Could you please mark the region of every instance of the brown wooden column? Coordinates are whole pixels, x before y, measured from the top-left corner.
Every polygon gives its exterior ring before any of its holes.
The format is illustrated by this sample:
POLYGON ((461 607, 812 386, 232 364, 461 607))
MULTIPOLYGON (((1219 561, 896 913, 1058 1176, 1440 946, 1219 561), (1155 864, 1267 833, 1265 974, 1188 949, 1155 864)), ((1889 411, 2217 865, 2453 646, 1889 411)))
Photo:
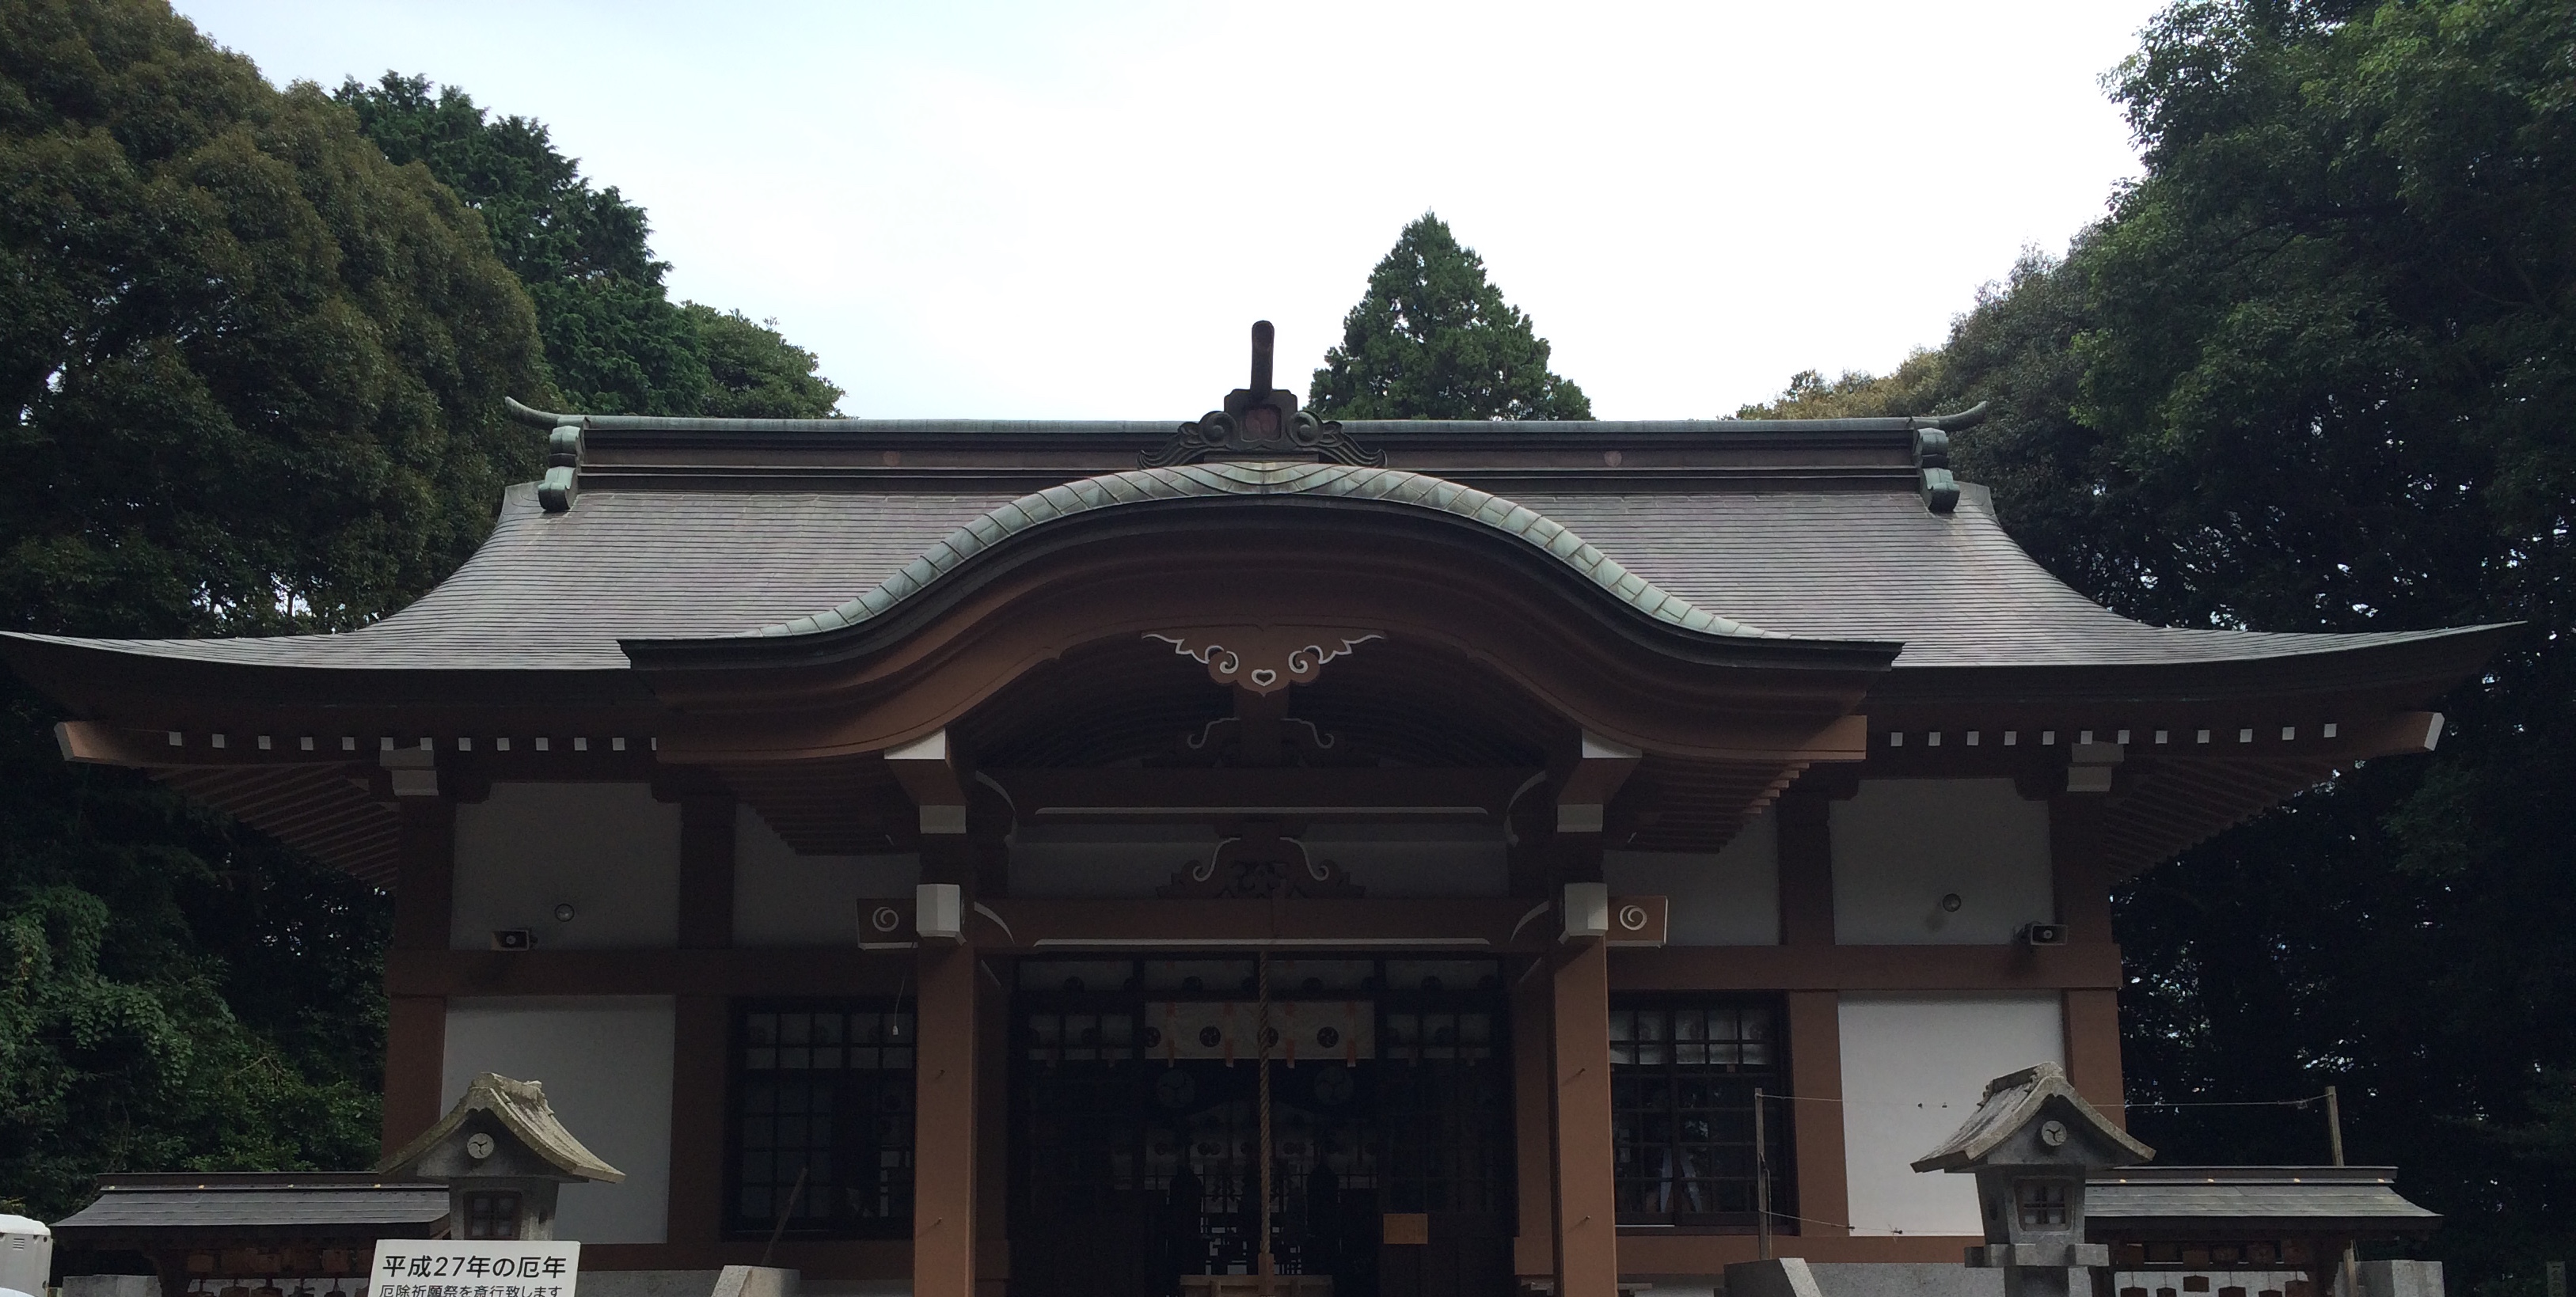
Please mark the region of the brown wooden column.
MULTIPOLYGON (((2103 800, 2100 794, 2061 794, 2049 800, 2052 877, 2056 914, 2072 945, 2108 946, 2114 943, 2109 900, 2109 875, 2103 861, 2103 800)), ((2116 990, 2086 989, 2065 991, 2061 1004, 2068 1080, 2082 1096, 2114 1121, 2125 1124, 2124 1083, 2116 990)))
POLYGON ((1788 946, 1830 946, 1835 944, 1830 806, 1833 799, 1831 791, 1813 785, 1814 776, 1784 792, 1777 801, 1780 941, 1788 946))
MULTIPOLYGON (((1793 1230, 1803 1237, 1844 1237, 1849 1231, 1848 1170, 1842 1097, 1838 991, 1802 991, 1785 995, 1787 1048, 1791 1091, 1797 1098, 1775 1106, 1769 1116, 1786 1116, 1790 1121, 1799 1220, 1793 1230)), ((1856 781, 1840 772, 1811 772, 1801 784, 1785 792, 1779 801, 1778 842, 1782 943, 1794 947, 1832 947, 1836 942, 1830 809, 1833 801, 1856 790, 1856 781)))
POLYGON ((917 1092, 914 1160, 913 1297, 975 1297, 977 1249, 977 1092, 979 971, 973 949, 960 943, 925 943, 917 955, 917 1092))
POLYGON ((685 949, 723 949, 733 944, 737 831, 735 799, 722 791, 692 791, 678 798, 681 809, 681 841, 678 907, 678 945, 685 949))
MULTIPOLYGON (((912 1297, 976 1297, 979 1253, 985 1242, 979 1224, 979 1057, 985 1028, 979 1012, 982 974, 973 947, 962 942, 924 937, 916 956, 917 1024, 912 1297)), ((952 760, 944 730, 886 753, 887 766, 916 802, 923 884, 955 884, 969 907, 977 900, 980 852, 968 835, 967 783, 952 760)))
MULTIPOLYGON (((396 951, 447 951, 452 937, 456 804, 442 797, 406 798, 397 803, 399 841, 392 948, 396 951)), ((444 997, 401 996, 390 999, 381 1137, 382 1151, 391 1154, 441 1117, 446 1001, 444 997)))
POLYGON ((1551 962, 1552 1018, 1554 1201, 1554 1273, 1558 1297, 1618 1297, 1618 1264, 1608 1031, 1608 965, 1606 944, 1598 937, 1572 940, 1551 962))
MULTIPOLYGON (((669 1185, 665 1235, 670 1243, 714 1247, 722 1238, 731 1009, 728 998, 708 995, 676 996, 669 1185)), ((680 797, 679 946, 684 949, 722 949, 732 946, 738 808, 729 794, 711 788, 690 790, 680 797)))
POLYGON ((1007 1144, 1002 1134, 1008 1130, 1010 998, 1003 992, 1015 974, 1011 962, 979 955, 980 998, 978 1007, 977 1106, 977 1260, 976 1283, 980 1297, 1005 1297, 1011 1276, 1007 1207, 1007 1144))
POLYGON ((1547 962, 1541 961, 1513 987, 1511 1003, 1511 1026, 1518 1220, 1514 1247, 1515 1275, 1543 1279, 1555 1274, 1553 1149, 1554 1139, 1551 1102, 1553 987, 1547 962))
POLYGON ((2070 944, 2110 944, 2114 942, 2108 896, 2110 880, 2103 863, 2102 834, 2103 800, 2099 794, 2066 794, 2049 799, 2052 886, 2057 921, 2067 927, 2070 944))
POLYGON ((1793 1232, 1804 1237, 1840 1237, 1848 1235, 1849 1200, 1839 1041, 1839 992, 1809 991, 1786 994, 1786 1030, 1791 1092, 1796 1098, 1773 1106, 1771 1117, 1785 1115, 1791 1122, 1792 1155, 1795 1171, 1797 1216, 1793 1232))

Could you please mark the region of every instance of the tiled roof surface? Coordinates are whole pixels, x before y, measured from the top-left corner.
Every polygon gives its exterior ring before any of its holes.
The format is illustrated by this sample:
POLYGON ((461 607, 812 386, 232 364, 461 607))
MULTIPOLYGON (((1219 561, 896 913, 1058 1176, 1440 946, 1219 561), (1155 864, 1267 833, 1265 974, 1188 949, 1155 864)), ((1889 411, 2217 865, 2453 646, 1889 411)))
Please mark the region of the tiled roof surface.
POLYGON ((211 1173, 199 1175, 173 1174, 107 1178, 98 1200, 52 1227, 66 1242, 79 1243, 92 1236, 148 1230, 231 1228, 302 1228, 318 1231, 430 1226, 448 1216, 451 1195, 444 1184, 379 1180, 375 1177, 333 1173, 245 1176, 211 1173))
MULTIPOLYGON (((624 670, 620 638, 693 638, 749 634, 840 608, 893 579, 960 528, 1019 499, 1019 493, 696 491, 590 491, 569 514, 541 513, 531 485, 511 488, 492 538, 457 574, 409 609, 351 634, 273 639, 86 641, 149 655, 254 665, 394 669, 624 670)), ((2081 598, 2021 552, 1972 490, 1950 516, 1931 514, 1912 493, 1642 490, 1523 493, 1491 510, 1504 518, 1511 503, 1561 527, 1628 572, 1709 615, 1779 635, 1904 641, 1897 668, 2174 663, 2294 655, 2419 638, 2417 634, 2314 635, 2157 628, 2126 620, 2081 598)))
POLYGON ((2087 1214, 2094 1224, 2115 1229, 2131 1222, 2200 1220, 2238 1224, 2275 1221, 2286 1227, 2341 1222, 2365 1223, 2401 1230, 2429 1227, 2441 1218, 2399 1195, 2393 1186, 2394 1170, 2383 1167, 2216 1167, 2164 1166, 2099 1171, 2088 1177, 2087 1214))

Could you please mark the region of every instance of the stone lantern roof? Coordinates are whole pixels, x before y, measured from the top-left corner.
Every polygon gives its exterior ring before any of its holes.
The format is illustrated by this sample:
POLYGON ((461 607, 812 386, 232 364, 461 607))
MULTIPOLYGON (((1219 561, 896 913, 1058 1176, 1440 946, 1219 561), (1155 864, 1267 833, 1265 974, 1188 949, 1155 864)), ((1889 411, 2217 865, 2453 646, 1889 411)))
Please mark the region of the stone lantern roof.
POLYGON ((1987 1086, 1978 1109, 1943 1144, 1910 1164, 1915 1172, 1964 1171, 2015 1166, 2121 1166, 2152 1160, 2153 1151, 2103 1116, 2072 1088, 2060 1064, 2044 1063, 1993 1079, 1987 1086))
POLYGON ((476 1078, 456 1105, 438 1122, 380 1164, 382 1174, 447 1180, 501 1176, 566 1181, 624 1182, 625 1175, 590 1151, 561 1124, 545 1097, 541 1084, 485 1073, 476 1078), (474 1145, 477 1136, 493 1137, 489 1145, 474 1145))

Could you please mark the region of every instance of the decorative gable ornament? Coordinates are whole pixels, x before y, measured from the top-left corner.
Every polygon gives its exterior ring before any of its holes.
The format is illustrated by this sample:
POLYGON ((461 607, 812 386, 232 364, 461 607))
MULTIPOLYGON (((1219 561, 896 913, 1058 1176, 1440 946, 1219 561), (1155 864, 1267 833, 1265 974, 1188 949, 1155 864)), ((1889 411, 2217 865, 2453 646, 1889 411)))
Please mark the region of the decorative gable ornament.
POLYGON ((621 1183, 626 1175, 597 1157, 561 1125, 539 1084, 486 1073, 477 1076, 454 1107, 437 1123, 378 1165, 379 1173, 394 1177, 447 1182, 451 1190, 450 1236, 462 1240, 551 1240, 560 1185, 581 1182, 621 1183))
POLYGON ((1174 437, 1158 450, 1138 454, 1141 468, 1158 468, 1210 460, 1311 460, 1366 467, 1384 466, 1386 455, 1361 448, 1336 421, 1323 421, 1301 408, 1295 393, 1272 388, 1274 331, 1270 321, 1257 321, 1252 328, 1253 350, 1250 387, 1228 393, 1222 409, 1208 412, 1200 420, 1180 425, 1174 437))
POLYGON ((2007 1297, 2069 1297, 2074 1292, 2074 1272, 2109 1265, 2108 1246, 2087 1242, 2084 1198, 2089 1171, 2151 1160, 2154 1152, 2098 1112, 2071 1087, 2060 1064, 2044 1063, 1997 1078, 1987 1085, 1978 1110, 1944 1143, 1911 1164, 1914 1171, 1975 1174, 1986 1245, 1968 1249, 1966 1262, 1970 1267, 2002 1269, 2007 1297))

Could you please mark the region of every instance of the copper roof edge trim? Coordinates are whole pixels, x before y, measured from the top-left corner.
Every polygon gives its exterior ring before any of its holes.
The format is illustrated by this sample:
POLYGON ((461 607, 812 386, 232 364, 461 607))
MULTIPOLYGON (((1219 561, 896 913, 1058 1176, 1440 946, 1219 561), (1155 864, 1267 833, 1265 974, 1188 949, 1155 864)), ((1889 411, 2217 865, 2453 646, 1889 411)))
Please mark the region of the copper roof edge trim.
MULTIPOLYGON (((913 433, 971 433, 981 431, 1046 432, 1100 436, 1167 436, 1183 421, 1145 420, 864 419, 860 418, 784 419, 616 415, 542 411, 505 397, 508 417, 534 429, 573 426, 600 431, 913 433)), ((1658 433, 1799 432, 1906 432, 1927 428, 1955 432, 1984 422, 1989 404, 1981 402, 1967 410, 1938 415, 1824 419, 1598 420, 1346 420, 1341 426, 1352 435, 1453 435, 1501 431, 1610 436, 1658 433)))

